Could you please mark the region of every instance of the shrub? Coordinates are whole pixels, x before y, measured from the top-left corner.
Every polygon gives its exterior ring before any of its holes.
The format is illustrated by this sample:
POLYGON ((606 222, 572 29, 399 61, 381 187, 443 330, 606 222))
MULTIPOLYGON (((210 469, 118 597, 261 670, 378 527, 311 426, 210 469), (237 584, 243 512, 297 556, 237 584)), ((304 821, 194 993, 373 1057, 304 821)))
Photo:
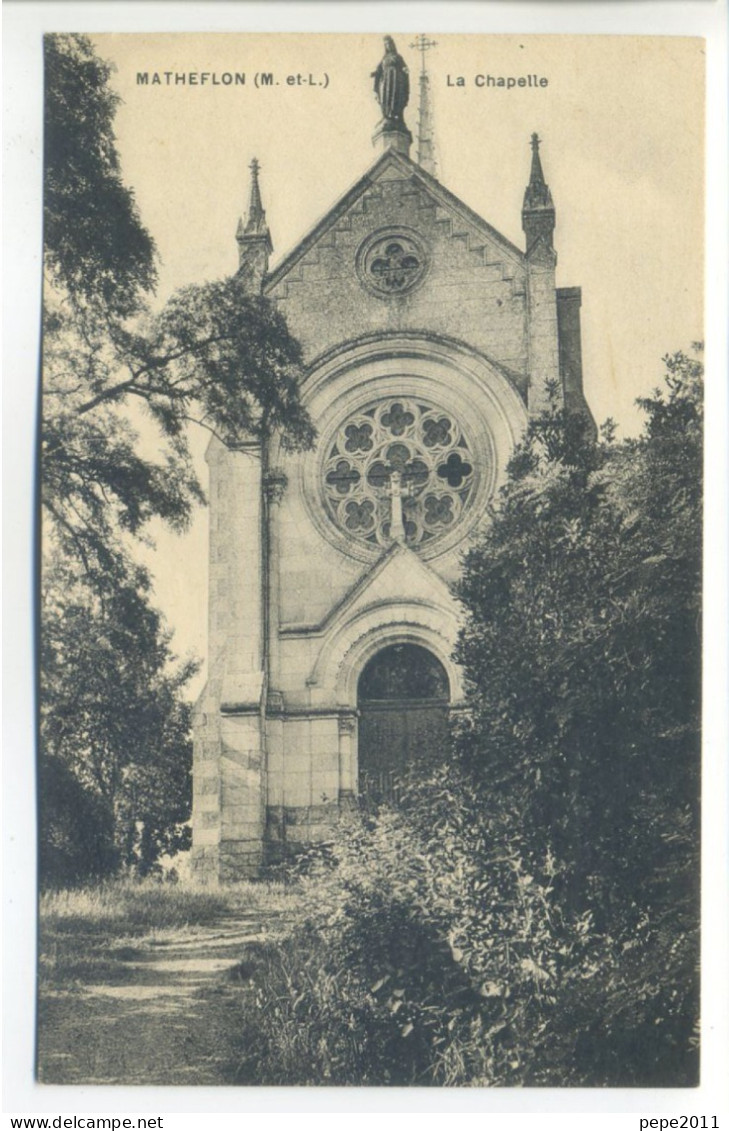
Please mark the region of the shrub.
POLYGON ((255 976, 253 1001, 244 1014, 239 1082, 278 1085, 605 1085, 658 1086, 694 1082, 697 1055, 688 1052, 696 1007, 695 940, 692 923, 662 922, 639 913, 617 935, 597 930, 590 911, 566 915, 555 895, 559 865, 547 854, 537 875, 524 869, 519 840, 507 818, 496 820, 452 765, 436 772, 409 795, 402 809, 352 819, 324 851, 312 852, 305 865, 303 911, 286 941, 264 954, 255 976))

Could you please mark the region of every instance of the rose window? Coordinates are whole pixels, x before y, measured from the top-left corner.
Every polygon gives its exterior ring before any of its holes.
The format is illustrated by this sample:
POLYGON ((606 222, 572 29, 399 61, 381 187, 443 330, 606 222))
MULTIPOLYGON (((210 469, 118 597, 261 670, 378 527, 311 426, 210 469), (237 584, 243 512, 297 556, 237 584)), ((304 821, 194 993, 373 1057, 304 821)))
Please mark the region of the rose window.
POLYGON ((384 547, 396 539, 413 546, 429 543, 451 531, 470 504, 475 488, 474 462, 466 436, 454 418, 438 408, 411 398, 392 398, 364 408, 342 423, 329 444, 323 468, 323 494, 327 514, 348 537, 384 547))
POLYGON ((427 268, 427 257, 425 249, 414 235, 399 230, 392 233, 371 238, 359 249, 357 260, 361 279, 367 286, 381 296, 394 296, 408 291, 421 281, 427 268))

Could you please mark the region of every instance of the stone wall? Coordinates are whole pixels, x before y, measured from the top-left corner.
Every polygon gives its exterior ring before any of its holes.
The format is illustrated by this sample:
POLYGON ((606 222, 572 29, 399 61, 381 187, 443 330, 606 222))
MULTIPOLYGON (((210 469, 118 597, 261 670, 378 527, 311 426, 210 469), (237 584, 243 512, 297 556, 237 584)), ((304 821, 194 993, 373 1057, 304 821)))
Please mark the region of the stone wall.
POLYGON ((310 361, 344 340, 367 334, 414 328, 467 342, 509 371, 525 396, 528 352, 526 332, 526 272, 522 254, 445 204, 438 204, 407 166, 385 162, 374 174, 363 194, 303 252, 281 277, 275 271, 265 292, 279 305, 295 335, 301 340, 310 361), (411 229, 422 238, 429 255, 428 270, 421 285, 401 297, 379 297, 362 286, 356 267, 357 253, 364 240, 377 230, 411 229))

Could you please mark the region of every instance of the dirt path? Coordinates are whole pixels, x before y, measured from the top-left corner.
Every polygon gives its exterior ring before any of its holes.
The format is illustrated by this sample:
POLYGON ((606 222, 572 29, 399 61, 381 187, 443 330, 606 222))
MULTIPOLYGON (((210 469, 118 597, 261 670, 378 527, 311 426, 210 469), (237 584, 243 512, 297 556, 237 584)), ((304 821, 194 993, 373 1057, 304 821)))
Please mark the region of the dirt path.
POLYGON ((234 1083, 239 1054, 236 1039, 243 996, 250 993, 247 958, 270 934, 275 916, 266 916, 266 924, 258 913, 255 918, 229 914, 209 926, 162 932, 150 938, 103 950, 103 960, 78 973, 68 987, 41 990, 39 1006, 39 1078, 44 1084, 215 1085, 234 1083))

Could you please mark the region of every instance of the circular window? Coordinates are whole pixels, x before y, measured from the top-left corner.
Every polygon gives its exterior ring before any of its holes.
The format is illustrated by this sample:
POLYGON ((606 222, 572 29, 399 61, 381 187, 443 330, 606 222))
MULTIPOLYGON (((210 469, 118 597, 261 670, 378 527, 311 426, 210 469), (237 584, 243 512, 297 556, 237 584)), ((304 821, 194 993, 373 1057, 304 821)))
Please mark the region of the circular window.
POLYGON ((476 480, 470 445, 461 428, 450 413, 417 399, 394 397, 364 407, 342 422, 327 447, 322 470, 322 486, 326 513, 348 538, 384 547, 396 539, 414 546, 426 545, 451 532, 472 501, 476 480))
POLYGON ((404 230, 393 230, 387 234, 379 233, 364 242, 357 253, 357 267, 360 278, 366 286, 380 296, 394 296, 406 293, 416 287, 422 280, 427 270, 428 260, 424 245, 415 235, 404 230))

